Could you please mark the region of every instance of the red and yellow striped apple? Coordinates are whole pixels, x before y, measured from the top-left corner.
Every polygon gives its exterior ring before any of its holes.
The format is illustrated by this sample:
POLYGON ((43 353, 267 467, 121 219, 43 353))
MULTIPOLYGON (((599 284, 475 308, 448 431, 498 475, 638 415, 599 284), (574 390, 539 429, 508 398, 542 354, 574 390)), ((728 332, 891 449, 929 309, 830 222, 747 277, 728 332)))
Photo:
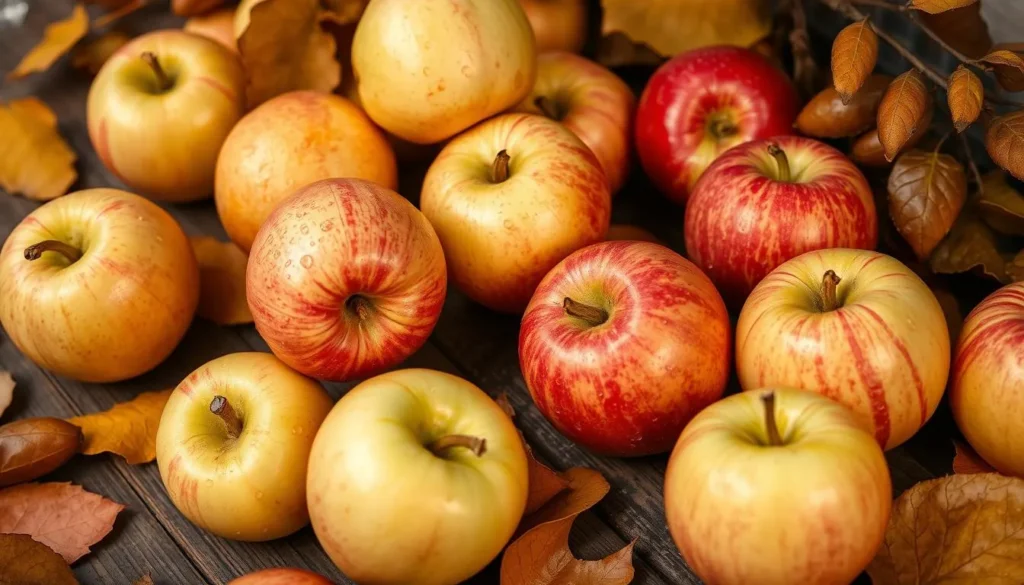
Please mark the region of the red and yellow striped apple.
POLYGON ((660 245, 647 242, 601 242, 573 253, 560 263, 541 281, 523 317, 519 341, 519 356, 524 379, 537 407, 562 434, 592 451, 613 456, 639 456, 669 451, 685 425, 696 413, 722 396, 730 371, 730 324, 725 305, 708 278, 688 260, 660 245))
POLYGON ((885 456, 861 418, 839 404, 812 393, 793 389, 771 388, 732 395, 704 409, 683 431, 670 458, 665 477, 665 509, 671 535, 688 564, 704 582, 719 585, 848 585, 870 563, 883 541, 891 509, 891 483, 885 456))
POLYGON ((324 577, 315 573, 301 569, 287 568, 272 568, 258 571, 239 577, 229 582, 228 585, 335 585, 331 581, 324 577))
POLYGON ((399 364, 423 345, 437 321, 446 295, 445 257, 439 241, 426 218, 413 205, 392 190, 358 179, 326 179, 303 187, 275 210, 257 236, 247 266, 246 283, 247 299, 257 329, 277 357, 296 370, 318 379, 341 380, 360 378, 399 364))
POLYGON ((746 390, 770 386, 787 386, 817 392, 846 405, 866 420, 882 448, 890 449, 906 441, 923 426, 937 408, 946 386, 950 357, 949 335, 943 311, 932 292, 912 270, 890 256, 866 250, 828 249, 803 254, 779 266, 756 287, 741 310, 736 333, 736 358, 740 384, 746 390))
POLYGON ((738 306, 760 280, 784 261, 811 250, 839 247, 872 249, 877 243, 878 223, 872 191, 860 170, 844 155, 826 144, 804 137, 783 137, 752 141, 730 150, 715 161, 695 187, 686 208, 684 232, 688 257, 708 274, 728 302, 738 306))

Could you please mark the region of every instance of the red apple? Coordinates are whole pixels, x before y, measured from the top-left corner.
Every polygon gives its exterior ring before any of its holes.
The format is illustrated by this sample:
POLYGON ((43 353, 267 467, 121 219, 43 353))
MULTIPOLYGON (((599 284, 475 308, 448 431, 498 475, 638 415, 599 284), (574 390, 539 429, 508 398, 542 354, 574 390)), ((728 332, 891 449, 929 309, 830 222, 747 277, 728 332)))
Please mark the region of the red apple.
POLYGON ((768 275, 752 292, 740 314, 736 332, 736 365, 741 386, 746 390, 770 386, 787 386, 817 392, 846 405, 868 422, 879 444, 889 450, 910 438, 929 419, 940 402, 946 384, 950 357, 949 335, 943 311, 929 288, 913 271, 895 259, 877 252, 836 248, 806 253, 785 263, 768 275))
POLYGON ((724 303, 709 279, 689 261, 665 247, 648 242, 620 241, 599 243, 573 253, 555 267, 539 285, 523 317, 519 342, 520 365, 531 395, 541 412, 567 437, 593 451, 614 456, 639 456, 669 451, 687 422, 698 412, 722 396, 730 370, 730 322, 724 303))
POLYGON ((786 75, 763 56, 749 49, 727 46, 698 49, 678 55, 660 67, 650 79, 641 97, 636 118, 636 146, 642 165, 659 190, 675 202, 685 203, 698 178, 719 155, 733 146, 750 140, 790 133, 799 109, 798 95, 786 75))
POLYGON ((428 221, 412 204, 391 190, 360 179, 326 179, 303 187, 275 209, 257 235, 247 266, 247 296, 255 326, 277 357, 296 370, 316 378, 334 380, 359 378, 399 364, 423 345, 438 319, 446 294, 445 260, 441 245, 428 221))
POLYGON ((301 569, 285 568, 272 568, 258 571, 239 577, 229 582, 228 585, 334 585, 331 581, 315 573, 301 569))
POLYGON ((684 232, 688 257, 706 272, 729 302, 738 305, 761 279, 780 264, 807 251, 837 247, 872 249, 876 246, 878 227, 872 191, 860 170, 838 150, 812 139, 792 135, 765 140, 756 140, 737 147, 720 157, 705 173, 694 189, 686 209, 684 232))

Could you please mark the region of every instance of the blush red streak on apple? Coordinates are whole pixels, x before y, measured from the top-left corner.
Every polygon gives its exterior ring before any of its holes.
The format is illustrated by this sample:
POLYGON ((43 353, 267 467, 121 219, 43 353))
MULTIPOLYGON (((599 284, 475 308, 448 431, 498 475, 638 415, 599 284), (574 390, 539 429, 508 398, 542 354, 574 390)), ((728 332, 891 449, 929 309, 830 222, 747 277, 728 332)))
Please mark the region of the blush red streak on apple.
POLYGON ((836 315, 842 325, 842 329, 853 357, 853 365, 867 389, 867 396, 870 402, 875 431, 876 440, 883 446, 887 444, 890 432, 890 420, 882 380, 868 361, 853 330, 845 312, 841 309, 836 311, 836 315))
POLYGON ((237 96, 228 88, 223 84, 216 80, 205 76, 196 76, 195 80, 208 85, 223 95, 229 102, 234 103, 238 102, 237 96))
POLYGON ((992 294, 974 309, 964 322, 977 324, 965 331, 953 365, 954 384, 958 384, 971 364, 985 355, 993 347, 1007 348, 1024 346, 1024 294, 1013 288, 1004 287, 992 294))
POLYGON ((100 120, 96 143, 96 149, 99 156, 106 164, 109 170, 120 180, 124 182, 122 175, 117 169, 109 147, 109 140, 107 124, 107 120, 104 118, 100 120))
POLYGON ((885 333, 889 340, 896 348, 905 361, 913 379, 920 407, 920 425, 923 426, 928 417, 928 406, 923 382, 920 375, 919 371, 903 341, 898 337, 881 317, 881 316, 867 305, 861 304, 855 306, 869 315, 885 333))

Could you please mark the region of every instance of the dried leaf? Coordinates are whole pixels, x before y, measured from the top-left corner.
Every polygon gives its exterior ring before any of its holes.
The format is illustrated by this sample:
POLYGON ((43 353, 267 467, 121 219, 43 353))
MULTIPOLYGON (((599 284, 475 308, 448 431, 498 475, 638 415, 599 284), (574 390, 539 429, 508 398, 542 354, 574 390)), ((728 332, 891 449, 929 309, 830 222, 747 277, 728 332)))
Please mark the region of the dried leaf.
POLYGON ((986 149, 994 162, 1008 171, 1016 178, 1024 180, 1024 110, 1020 110, 995 118, 987 130, 985 140, 986 149))
POLYGON ((219 7, 226 2, 224 0, 171 0, 171 9, 173 13, 179 16, 190 17, 207 13, 219 7))
POLYGON ((67 483, 28 483, 0 490, 0 533, 26 534, 49 547, 62 556, 69 565, 90 552, 90 546, 98 542, 111 531, 117 514, 124 509, 122 505, 86 491, 82 487, 67 483))
POLYGON ((104 28, 114 23, 124 17, 139 10, 147 5, 152 0, 129 0, 126 2, 122 3, 114 10, 100 16, 93 21, 91 26, 94 30, 104 28))
POLYGON ((1024 91, 1024 59, 1012 51, 1006 50, 996 50, 979 59, 980 62, 991 67, 1000 86, 1004 89, 1011 92, 1024 91))
POLYGON ((911 138, 925 122, 927 112, 931 107, 931 98, 921 74, 914 68, 895 78, 886 92, 879 107, 877 121, 880 142, 883 146, 886 160, 892 161, 911 138))
POLYGON ((984 99, 984 89, 981 80, 969 69, 961 65, 949 76, 947 96, 953 122, 957 132, 963 132, 977 119, 981 112, 984 99))
POLYGON ((234 26, 235 10, 231 8, 224 8, 206 14, 192 17, 187 20, 183 28, 186 31, 201 35, 216 41, 228 48, 234 53, 238 52, 237 43, 234 33, 234 26))
POLYGON ((645 44, 633 42, 628 36, 620 32, 613 32, 603 36, 599 42, 596 61, 606 67, 611 68, 633 65, 644 65, 657 66, 666 59, 645 44))
POLYGON ((44 103, 32 97, 11 101, 7 106, 0 105, 0 158, 0 186, 9 193, 22 193, 28 198, 40 201, 50 200, 64 194, 78 177, 73 165, 77 157, 58 132, 56 116, 44 103))
POLYGON ((614 241, 618 240, 625 241, 640 241, 663 244, 655 235, 648 231, 637 226, 625 224, 614 224, 610 226, 605 239, 607 241, 614 241))
POLYGON ((935 249, 930 259, 930 266, 934 272, 942 274, 953 274, 967 272, 977 268, 982 273, 1001 282, 1007 282, 1006 269, 1006 261, 1000 251, 999 243, 995 233, 985 224, 974 210, 969 208, 962 211, 949 234, 935 249))
POLYGON ((798 115, 795 125, 799 131, 810 136, 822 138, 839 138, 857 135, 873 127, 876 122, 877 110, 884 95, 892 80, 890 76, 878 74, 869 76, 860 89, 845 103, 834 87, 828 87, 813 97, 798 115))
POLYGON ((847 26, 839 33, 833 43, 831 57, 831 63, 834 88, 841 98, 843 104, 849 103, 852 97, 862 86, 874 69, 878 53, 878 38, 867 19, 847 26))
POLYGON ((63 558, 44 544, 37 542, 27 535, 19 534, 0 534, 0 585, 79 585, 73 573, 63 558))
POLYGON ((979 201, 979 208, 986 223, 998 232, 1009 235, 1024 236, 1024 196, 1008 183, 1006 173, 1001 170, 993 170, 984 176, 982 180, 982 191, 979 201))
POLYGON ((604 36, 619 31, 634 42, 645 44, 659 55, 668 56, 706 46, 724 44, 749 47, 771 33, 771 2, 767 0, 648 0, 644 2, 633 0, 602 0, 603 12, 602 32, 604 36))
POLYGON ((252 323, 253 319, 246 300, 245 278, 248 256, 233 242, 221 242, 210 236, 191 237, 191 242, 200 270, 200 296, 197 315, 220 325, 234 325, 252 323))
POLYGON ((966 200, 967 184, 964 168, 954 157, 936 152, 913 150, 900 156, 896 162, 888 180, 889 208, 890 214, 899 232, 910 245, 920 259, 926 259, 951 229, 966 200))
POLYGON ((1024 281, 1024 251, 1021 251, 1010 261, 1006 264, 1006 274, 1008 279, 1012 282, 1017 282, 1024 281))
POLYGON ((557 520, 576 515, 590 508, 602 499, 610 491, 610 486, 599 472, 586 468, 572 468, 562 474, 562 478, 568 482, 568 488, 553 498, 535 512, 523 518, 516 534, 523 534, 543 523, 557 520))
POLYGON ((156 455, 155 442, 157 430, 163 409, 173 389, 142 393, 131 401, 120 403, 107 411, 71 418, 69 422, 81 428, 85 438, 81 452, 87 455, 93 455, 105 452, 115 453, 124 457, 129 464, 141 464, 153 461, 156 455))
POLYGON ((936 14, 956 9, 965 7, 978 2, 978 0, 911 0, 910 3, 911 8, 923 11, 932 14, 936 14))
POLYGON ((0 416, 2 416, 4 412, 10 405, 13 399, 13 394, 16 384, 11 373, 4 371, 0 371, 0 416))
POLYGON ((0 487, 34 480, 57 469, 77 453, 83 439, 81 430, 68 422, 55 418, 32 418, 19 420, 0 426, 0 487))
POLYGON ((133 582, 133 585, 154 585, 154 582, 150 574, 147 573, 138 579, 133 582))
POLYGON ((73 67, 87 71, 93 75, 97 74, 102 66, 116 51, 130 40, 129 35, 118 31, 110 31, 85 43, 78 44, 71 53, 70 62, 73 67))
POLYGON ((875 585, 926 585, 942 583, 966 583, 981 584, 1024 583, 1024 480, 988 473, 963 475, 953 475, 919 483, 905 492, 895 501, 884 544, 867 570, 875 585))
POLYGON ((938 36, 955 49, 971 58, 979 58, 989 51, 993 43, 987 24, 981 14, 981 5, 978 1, 966 7, 934 14, 921 13, 917 15, 921 22, 938 36))
POLYGON ((956 474, 965 475, 983 473, 992 473, 996 471, 982 459, 973 448, 968 445, 954 440, 955 456, 952 464, 953 472, 956 474))
POLYGON ((58 59, 65 54, 87 33, 89 26, 88 15, 83 5, 78 2, 73 8, 71 16, 64 20, 49 24, 44 31, 43 39, 35 46, 7 76, 8 80, 20 79, 32 73, 46 70, 58 59))

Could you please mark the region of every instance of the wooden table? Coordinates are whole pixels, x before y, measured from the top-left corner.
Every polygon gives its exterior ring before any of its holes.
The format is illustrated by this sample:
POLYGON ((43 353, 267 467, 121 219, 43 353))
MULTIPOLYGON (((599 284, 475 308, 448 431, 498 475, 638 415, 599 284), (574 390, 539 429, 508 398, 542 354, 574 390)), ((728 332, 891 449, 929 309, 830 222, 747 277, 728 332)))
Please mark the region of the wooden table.
MULTIPOLYGON (((428 344, 403 365, 447 371, 465 377, 493 395, 506 392, 518 414, 517 421, 538 456, 559 470, 581 465, 599 470, 611 484, 611 491, 598 506, 578 519, 569 542, 579 557, 596 558, 611 554, 636 537, 635 583, 643 585, 697 584, 698 580, 673 546, 664 519, 662 485, 667 456, 617 460, 595 456, 569 442, 556 432, 533 405, 520 374, 517 355, 518 317, 497 315, 476 305, 452 287, 439 323, 428 344)), ((195 527, 177 512, 166 495, 155 464, 131 466, 116 456, 78 457, 45 481, 72 481, 125 505, 113 532, 73 567, 83 585, 128 584, 148 571, 159 585, 218 584, 259 568, 281 566, 307 567, 342 583, 350 583, 325 556, 308 526, 290 538, 252 545, 220 539, 195 527)), ((234 351, 269 351, 253 327, 220 327, 198 318, 176 352, 154 372, 121 384, 84 384, 51 374, 24 358, 5 335, 0 338, 0 368, 11 371, 18 384, 14 402, 3 421, 34 416, 66 417, 104 410, 143 391, 169 388, 206 361, 234 351)), ((73 189, 124 186, 101 165, 86 133, 85 106, 90 77, 69 68, 65 60, 46 73, 0 88, 0 101, 35 94, 58 113, 61 131, 78 155, 80 179, 73 189)), ((951 417, 944 405, 925 429, 905 445, 887 454, 897 493, 921 480, 950 472, 953 454, 951 417)), ((645 226, 674 248, 682 252, 682 211, 659 197, 637 172, 633 180, 615 200, 614 221, 645 226)), ((0 73, 9 72, 40 35, 46 23, 68 15, 70 0, 33 0, 26 24, 21 29, 0 29, 0 73)), ((190 205, 166 206, 189 234, 210 234, 226 239, 211 201, 190 205)), ((39 205, 23 198, 0 194, 0 239, 5 239, 16 224, 39 205)), ((126 20, 129 32, 180 26, 181 20, 168 15, 164 7, 150 7, 126 20)), ((401 193, 416 202, 423 166, 404 168, 401 193)), ((472 581, 497 584, 497 562, 472 581)), ((325 384, 335 398, 354 384, 325 384)))

